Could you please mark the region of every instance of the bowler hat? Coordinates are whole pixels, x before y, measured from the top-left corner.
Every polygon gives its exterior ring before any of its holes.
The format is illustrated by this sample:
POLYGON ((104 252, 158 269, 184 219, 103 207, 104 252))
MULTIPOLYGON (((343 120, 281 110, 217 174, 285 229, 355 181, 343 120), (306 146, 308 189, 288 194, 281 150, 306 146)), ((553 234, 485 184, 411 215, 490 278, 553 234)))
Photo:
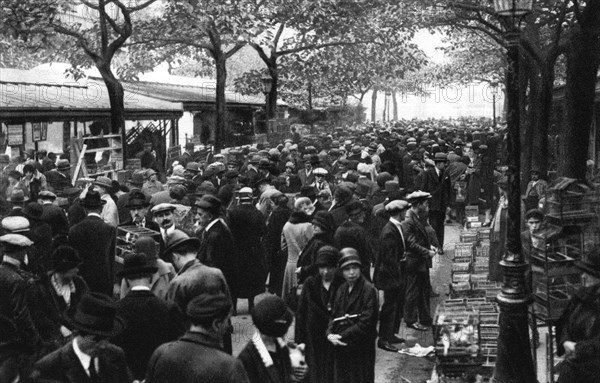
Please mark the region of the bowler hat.
POLYGON ((149 206, 149 203, 144 193, 138 190, 134 190, 130 192, 128 201, 126 205, 124 205, 128 208, 143 208, 149 206))
POLYGON ((325 245, 318 250, 315 264, 319 267, 323 266, 324 267, 336 267, 338 262, 339 255, 339 251, 334 247, 329 245, 325 245))
POLYGON ((394 191, 396 191, 400 190, 399 183, 400 182, 393 180, 389 180, 391 181, 386 181, 384 186, 385 190, 388 194, 394 191))
POLYGON ((132 279, 148 276, 150 276, 155 273, 158 269, 157 267, 148 261, 146 254, 142 253, 129 253, 125 255, 123 265, 123 269, 119 272, 117 274, 118 277, 122 277, 132 279))
POLYGON ((186 311, 187 317, 193 321, 195 320, 200 321, 205 321, 215 319, 222 317, 231 310, 232 306, 231 299, 223 292, 208 293, 204 292, 196 296, 187 304, 186 311))
POLYGON ((194 237, 190 238, 187 234, 180 230, 174 230, 167 238, 166 245, 164 251, 165 254, 169 254, 176 250, 180 247, 184 245, 190 245, 198 249, 199 249, 201 243, 199 239, 194 237))
POLYGON ((106 188, 107 190, 111 190, 113 186, 112 181, 110 178, 103 176, 101 176, 97 178, 93 183, 95 185, 106 188))
POLYGON ((52 270, 58 272, 62 272, 70 270, 75 268, 79 266, 82 262, 77 250, 70 246, 61 245, 54 250, 52 254, 52 270))
POLYGON ((349 216, 356 215, 361 213, 365 210, 361 202, 355 200, 351 202, 345 207, 346 212, 349 216))
POLYGON ((437 154, 436 152, 433 160, 435 161, 433 162, 447 162, 448 160, 447 155, 446 153, 438 152, 437 154))
POLYGON ((57 168, 57 170, 62 171, 69 170, 70 168, 70 164, 68 160, 64 159, 59 159, 56 164, 57 168))
POLYGON ((346 247, 339 252, 341 257, 338 262, 338 268, 342 269, 350 265, 354 265, 363 266, 357 251, 353 248, 346 247))
POLYGON ((149 261, 156 260, 157 256, 157 244, 153 238, 149 236, 142 236, 137 238, 134 244, 134 249, 136 253, 142 253, 146 256, 149 261))
POLYGON ((106 200, 101 199, 101 197, 98 191, 92 190, 88 190, 85 196, 85 198, 80 200, 79 202, 81 206, 89 208, 95 208, 100 207, 106 204, 106 200))
POLYGON ((73 316, 67 316, 65 319, 68 327, 76 329, 92 335, 97 335, 107 337, 113 337, 119 334, 124 328, 124 323, 122 319, 116 315, 116 308, 111 298, 104 294, 92 292, 84 295, 81 299, 73 316))
POLYGON ((252 319, 254 324, 261 333, 268 336, 276 337, 280 337, 284 336, 293 320, 293 314, 282 299, 276 295, 269 294, 256 303, 252 311, 252 319))
POLYGON ((313 200, 317 197, 317 192, 315 187, 310 185, 305 185, 301 187, 300 192, 300 196, 304 197, 308 197, 309 199, 313 200))

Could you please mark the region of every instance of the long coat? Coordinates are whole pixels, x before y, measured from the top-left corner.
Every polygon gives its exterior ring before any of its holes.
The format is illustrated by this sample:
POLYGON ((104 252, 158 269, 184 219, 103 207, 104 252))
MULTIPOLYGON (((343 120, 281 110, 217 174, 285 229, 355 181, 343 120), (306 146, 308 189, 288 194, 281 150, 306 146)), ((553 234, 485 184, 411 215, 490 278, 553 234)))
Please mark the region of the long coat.
POLYGON ((389 220, 381 232, 379 243, 380 243, 379 254, 376 261, 374 269, 374 283, 377 288, 381 290, 390 290, 400 288, 403 284, 403 278, 405 278, 403 271, 405 260, 405 256, 404 241, 396 225, 389 220))
POLYGON ((228 211, 228 223, 236 246, 237 254, 236 271, 235 275, 237 280, 235 292, 231 292, 233 296, 243 298, 249 298, 264 292, 265 288, 266 273, 265 254, 262 239, 265 235, 266 231, 265 217, 253 205, 247 204, 241 204, 228 211))
POLYGON ((305 246, 300 255, 296 266, 301 268, 298 278, 298 283, 301 284, 309 277, 318 273, 318 268, 316 265, 317 252, 324 246, 333 244, 333 239, 330 233, 321 233, 317 234, 313 234, 313 236, 305 246))
POLYGON ((406 220, 402 222, 402 228, 405 235, 406 249, 406 266, 407 272, 427 272, 431 261, 429 257, 430 243, 430 238, 425 227, 419 219, 417 214, 407 214, 406 220))
POLYGON ((267 257, 267 263, 269 271, 269 287, 270 291, 280 296, 282 287, 284 270, 287 259, 287 252, 281 251, 281 236, 284 225, 290 217, 292 211, 287 207, 281 207, 277 206, 272 212, 267 222, 266 233, 264 240, 267 257))
POLYGON ((153 354, 148 365, 148 370, 145 383, 195 383, 200 382, 223 383, 248 383, 249 381, 244 367, 240 361, 222 351, 220 345, 220 340, 202 333, 188 331, 183 337, 176 341, 164 344, 157 349, 153 354))
POLYGON ((340 250, 347 247, 353 248, 357 251, 362 263, 361 270, 364 277, 371 282, 370 267, 372 260, 372 252, 367 231, 360 225, 349 220, 348 220, 337 228, 334 237, 334 246, 340 250))
POLYGON ((441 175, 438 176, 435 168, 431 168, 426 170, 421 174, 419 187, 417 188, 423 191, 431 193, 431 197, 429 200, 429 209, 432 211, 444 211, 449 204, 451 192, 451 182, 449 174, 445 171, 441 171, 441 175))
POLYGON ((327 334, 340 334, 342 342, 347 343, 347 346, 334 346, 334 383, 374 383, 375 355, 375 340, 377 336, 377 328, 379 306, 378 301, 378 292, 373 285, 361 277, 355 284, 351 292, 346 281, 337 289, 331 319, 328 326, 327 334), (357 314, 360 316, 351 324, 343 328, 337 328, 332 319, 343 317, 347 314, 352 315, 357 314))
POLYGON ((327 291, 323 286, 320 275, 314 275, 307 278, 303 286, 296 314, 295 343, 306 343, 306 356, 309 376, 308 383, 330 383, 333 379, 333 345, 327 340, 326 335, 332 309, 334 295, 339 284, 334 280, 327 291))
POLYGON ((201 245, 197 257, 202 264, 220 269, 225 277, 230 290, 235 294, 238 290, 238 281, 236 277, 236 264, 237 260, 236 251, 236 247, 234 243, 234 239, 230 230, 220 219, 210 227, 208 231, 204 230, 196 235, 201 239, 201 245))
POLYGON ((90 291, 103 293, 112 296, 113 293, 115 248, 116 244, 116 228, 104 222, 100 217, 93 215, 89 215, 84 219, 69 230, 69 241, 72 247, 78 250, 79 254, 82 259, 82 263, 79 268, 79 274, 87 283, 90 291))
MULTIPOLYGON (((31 381, 37 383, 94 383, 92 379, 88 376, 81 363, 74 351, 72 341, 59 349, 49 354, 35 363, 33 371, 31 375, 31 381)), ((103 383, 132 383, 131 374, 127 366, 123 350, 116 346, 108 343, 101 351, 98 357, 100 367, 98 373, 99 381, 103 383)))
POLYGON ((128 365, 131 369, 134 378, 140 380, 144 379, 148 362, 156 348, 162 344, 174 340, 185 331, 182 314, 177 305, 158 299, 151 291, 135 290, 129 292, 127 296, 116 303, 117 314, 125 321, 125 328, 123 332, 113 339, 114 343, 122 348, 125 353, 128 365))

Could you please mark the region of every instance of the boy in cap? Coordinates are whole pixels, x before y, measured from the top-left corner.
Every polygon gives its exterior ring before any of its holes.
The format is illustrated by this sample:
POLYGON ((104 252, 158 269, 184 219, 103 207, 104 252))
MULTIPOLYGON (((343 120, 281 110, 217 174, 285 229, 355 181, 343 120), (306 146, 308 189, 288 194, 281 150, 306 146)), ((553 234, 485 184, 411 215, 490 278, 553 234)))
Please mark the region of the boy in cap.
POLYGON ((200 382, 231 383, 249 383, 248 377, 243 365, 240 361, 223 351, 221 339, 229 330, 230 322, 231 302, 229 296, 222 292, 202 292, 192 299, 187 306, 186 313, 191 325, 181 339, 161 345, 153 354, 148 365, 145 383, 193 383, 200 382))

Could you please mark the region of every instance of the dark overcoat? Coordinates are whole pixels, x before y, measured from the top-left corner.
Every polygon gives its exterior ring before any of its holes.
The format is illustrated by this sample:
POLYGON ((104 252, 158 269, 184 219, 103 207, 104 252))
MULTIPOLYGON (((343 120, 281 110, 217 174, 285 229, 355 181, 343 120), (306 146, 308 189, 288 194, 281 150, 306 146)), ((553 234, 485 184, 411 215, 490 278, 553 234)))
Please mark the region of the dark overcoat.
POLYGON ((403 270, 405 262, 405 256, 404 241, 396 225, 389 220, 382 230, 379 242, 379 253, 374 266, 374 283, 378 290, 389 290, 401 288, 404 284, 403 280, 405 277, 403 270))
POLYGON ((421 173, 420 182, 418 189, 430 193, 431 197, 429 200, 429 209, 432 211, 445 211, 445 210, 449 203, 451 192, 451 182, 449 174, 444 171, 441 172, 441 176, 438 176, 435 168, 430 168, 421 173))
POLYGON ((228 227, 220 220, 219 220, 210 227, 208 231, 204 230, 197 235, 201 240, 200 248, 197 257, 201 263, 221 270, 228 284, 230 291, 237 291, 236 268, 236 248, 232 234, 228 227))
POLYGON ((334 237, 334 246, 340 250, 347 247, 353 248, 357 251, 362 263, 361 270, 364 277, 371 282, 370 267, 372 260, 372 252, 368 237, 367 231, 360 225, 349 220, 348 220, 337 228, 334 237))
MULTIPOLYGON (((35 363, 33 371, 31 375, 31 381, 37 383, 94 383, 92 379, 88 376, 81 363, 74 351, 72 341, 59 349, 49 354, 35 363)), ((99 361, 98 381, 105 383, 132 383, 131 374, 127 366, 123 350, 116 346, 111 344, 106 344, 101 350, 98 355, 99 361)))
POLYGON ((253 205, 247 204, 242 204, 231 209, 228 213, 228 225, 232 233, 237 252, 236 253, 237 260, 236 265, 236 290, 231 292, 234 297, 245 298, 249 298, 264 292, 265 288, 266 273, 265 254, 262 240, 266 232, 266 224, 264 215, 257 210, 253 205))
POLYGON ((379 307, 378 302, 378 292, 372 284, 361 277, 355 284, 352 291, 348 290, 349 286, 346 281, 337 289, 331 319, 328 326, 327 334, 340 334, 342 342, 347 343, 347 346, 334 346, 334 383, 374 383, 375 355, 375 340, 377 336, 377 327, 379 307), (342 317, 347 314, 351 315, 358 314, 359 316, 351 325, 339 330, 334 324, 333 319, 342 317))
POLYGON ((147 366, 151 356, 157 347, 164 343, 172 341, 185 332, 182 314, 178 306, 158 298, 150 291, 141 290, 129 292, 127 296, 116 303, 117 314, 125 321, 125 328, 122 333, 113 339, 114 343, 124 350, 128 366, 132 372, 134 379, 143 380, 145 376, 147 366))
POLYGON ((327 329, 332 311, 333 299, 338 284, 334 280, 327 291, 323 286, 320 275, 308 276, 304 283, 296 312, 295 339, 296 344, 305 343, 306 347, 306 359, 308 367, 308 383, 330 383, 333 379, 333 346, 327 339, 327 329))
POLYGON ((61 208, 53 204, 42 204, 42 213, 41 220, 45 222, 50 225, 52 232, 52 236, 54 237, 60 234, 68 234, 69 229, 69 225, 67 217, 65 211, 61 208))
POLYGON ((104 222, 103 219, 95 215, 89 215, 84 219, 69 230, 69 244, 78 251, 81 258, 82 262, 79 268, 79 274, 87 283, 90 291, 102 293, 112 296, 113 292, 114 274, 115 247, 116 243, 116 228, 104 222))
POLYGON ((313 234, 313 236, 302 250, 296 266, 301 268, 298 278, 298 283, 301 284, 309 277, 318 274, 318 268, 316 264, 317 253, 320 248, 327 245, 333 245, 333 239, 330 233, 320 233, 318 234, 313 234))
POLYGON ((164 344, 153 353, 149 363, 145 383, 195 383, 200 382, 223 383, 245 383, 249 382, 245 369, 240 361, 222 351, 220 345, 220 340, 203 333, 188 331, 183 337, 176 341, 164 344))
POLYGON ((417 214, 407 214, 406 220, 402 222, 403 234, 405 235, 406 247, 406 268, 407 272, 427 272, 431 262, 429 257, 430 243, 430 238, 425 227, 420 221, 417 214))
POLYGON ((287 251, 281 251, 281 238, 283 227, 290 217, 292 211, 287 207, 282 207, 278 206, 273 211, 269 217, 266 228, 266 234, 264 240, 267 257, 267 265, 269 272, 269 288, 271 292, 281 296, 281 292, 283 281, 283 276, 287 259, 287 251))
POLYGON ((267 368, 262 359, 253 342, 251 340, 240 353, 238 357, 245 369, 250 383, 291 383, 291 368, 289 358, 289 351, 287 347, 277 349, 276 353, 269 353, 274 360, 274 365, 267 368))

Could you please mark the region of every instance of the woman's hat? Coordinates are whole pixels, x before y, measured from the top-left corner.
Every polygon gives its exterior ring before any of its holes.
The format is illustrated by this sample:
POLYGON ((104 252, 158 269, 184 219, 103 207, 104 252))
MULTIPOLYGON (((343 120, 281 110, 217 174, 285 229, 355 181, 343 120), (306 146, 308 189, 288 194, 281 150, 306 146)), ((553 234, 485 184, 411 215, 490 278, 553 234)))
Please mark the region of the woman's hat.
POLYGON ((88 293, 82 297, 73 316, 65 318, 67 327, 85 332, 85 333, 107 337, 113 337, 119 334, 124 328, 124 323, 122 319, 116 315, 116 308, 111 298, 106 295, 98 293, 88 293))
POLYGON ((70 270, 75 268, 79 266, 82 262, 82 261, 78 254, 77 250, 76 250, 70 246, 61 245, 56 248, 52 254, 52 270, 58 272, 62 272, 70 270))
POLYGON ((95 185, 106 188, 107 190, 111 190, 113 188, 113 184, 111 179, 107 177, 103 176, 101 176, 97 178, 93 183, 95 185))
POLYGON ((117 273, 117 276, 120 277, 132 279, 151 276, 153 274, 157 272, 158 268, 148 261, 146 254, 142 253, 129 253, 124 256, 123 269, 117 273))
POLYGON ((94 208, 101 207, 106 204, 106 200, 101 199, 99 192, 94 190, 88 190, 84 199, 80 200, 79 202, 81 206, 89 208, 94 208))
POLYGON ((176 250, 180 247, 184 245, 190 245, 198 249, 199 249, 201 243, 199 239, 194 237, 190 238, 187 234, 180 230, 175 230, 168 236, 165 248, 163 253, 167 254, 171 253, 176 250))
POLYGON ((261 333, 268 336, 277 337, 283 337, 286 333, 293 320, 293 314, 282 299, 278 296, 269 294, 256 303, 252 312, 252 319, 254 324, 261 333))
POLYGON ((335 223, 330 213, 326 211, 317 211, 314 216, 312 220, 312 224, 320 228, 326 232, 333 232, 335 228, 335 223))
POLYGON ((219 216, 222 203, 220 199, 215 196, 210 194, 206 194, 199 199, 195 202, 194 206, 203 210, 205 210, 209 213, 215 218, 219 216))
POLYGON ((327 245, 320 248, 317 252, 316 260, 315 264, 319 267, 336 267, 338 262, 339 254, 340 254, 337 248, 327 245))
POLYGON ((340 251, 341 257, 338 262, 338 268, 342 269, 350 265, 354 265, 363 266, 357 251, 353 248, 345 248, 340 251))

